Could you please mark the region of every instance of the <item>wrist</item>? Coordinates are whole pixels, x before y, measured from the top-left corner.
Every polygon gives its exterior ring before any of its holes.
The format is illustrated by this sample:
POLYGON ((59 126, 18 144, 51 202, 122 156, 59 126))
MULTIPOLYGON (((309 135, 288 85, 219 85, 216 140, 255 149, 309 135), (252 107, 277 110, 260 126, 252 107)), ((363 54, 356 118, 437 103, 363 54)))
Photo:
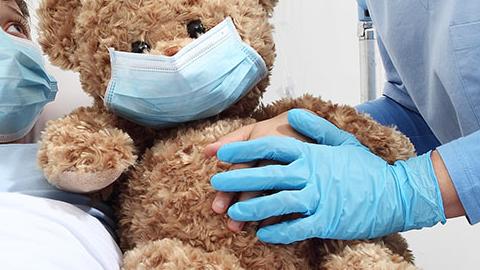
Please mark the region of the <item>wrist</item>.
POLYGON ((466 215, 465 214, 465 211, 462 205, 447 169, 439 153, 436 150, 431 152, 431 157, 432 163, 441 193, 446 218, 452 218, 466 215))

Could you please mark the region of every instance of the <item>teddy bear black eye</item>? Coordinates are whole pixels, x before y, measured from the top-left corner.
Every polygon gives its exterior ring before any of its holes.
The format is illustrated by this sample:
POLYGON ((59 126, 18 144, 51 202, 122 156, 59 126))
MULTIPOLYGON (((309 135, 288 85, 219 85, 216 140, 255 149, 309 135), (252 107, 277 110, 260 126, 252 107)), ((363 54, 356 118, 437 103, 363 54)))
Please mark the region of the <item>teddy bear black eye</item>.
POLYGON ((201 20, 192 20, 194 21, 190 21, 187 25, 187 30, 190 37, 195 39, 199 37, 202 34, 206 32, 205 28, 202 23, 201 20))
POLYGON ((149 44, 143 41, 137 41, 133 43, 132 44, 132 52, 135 53, 144 53, 148 52, 151 48, 149 44))

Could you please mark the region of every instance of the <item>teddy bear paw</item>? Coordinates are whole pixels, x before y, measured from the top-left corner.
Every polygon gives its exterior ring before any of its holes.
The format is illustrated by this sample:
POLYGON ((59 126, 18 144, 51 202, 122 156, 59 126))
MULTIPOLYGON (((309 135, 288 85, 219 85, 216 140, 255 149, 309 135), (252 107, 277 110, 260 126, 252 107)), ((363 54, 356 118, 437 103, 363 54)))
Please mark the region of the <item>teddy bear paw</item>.
POLYGON ((79 172, 69 171, 63 172, 57 175, 52 179, 49 181, 62 190, 79 193, 88 193, 98 191, 105 188, 114 182, 120 177, 124 170, 122 169, 109 169, 109 170, 97 172, 79 172))

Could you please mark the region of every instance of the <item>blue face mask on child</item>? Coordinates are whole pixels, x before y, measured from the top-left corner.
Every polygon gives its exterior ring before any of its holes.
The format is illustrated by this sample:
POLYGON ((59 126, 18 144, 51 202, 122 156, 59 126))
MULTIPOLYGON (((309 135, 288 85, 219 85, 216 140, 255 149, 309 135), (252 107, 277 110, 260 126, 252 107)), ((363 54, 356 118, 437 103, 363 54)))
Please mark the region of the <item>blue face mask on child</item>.
POLYGON ((185 122, 207 118, 220 113, 239 100, 268 74, 267 67, 261 56, 252 48, 241 40, 231 18, 227 19, 185 47, 172 57, 118 52, 110 49, 112 76, 105 97, 105 105, 117 114, 141 125, 158 128, 172 126, 185 122))
POLYGON ((31 130, 44 107, 49 102, 54 100, 57 90, 57 84, 55 80, 46 73, 41 52, 39 48, 30 41, 13 36, 0 29, 0 142, 11 142, 19 139, 23 137, 31 130))

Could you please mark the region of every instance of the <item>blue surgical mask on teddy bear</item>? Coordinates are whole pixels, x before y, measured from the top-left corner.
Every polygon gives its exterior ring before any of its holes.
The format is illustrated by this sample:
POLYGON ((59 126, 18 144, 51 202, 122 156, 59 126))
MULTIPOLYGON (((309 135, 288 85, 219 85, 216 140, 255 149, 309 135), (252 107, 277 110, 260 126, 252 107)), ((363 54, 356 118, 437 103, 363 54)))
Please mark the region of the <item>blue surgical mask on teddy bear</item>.
POLYGON ((33 127, 40 114, 43 110, 46 104, 54 100, 57 92, 57 83, 54 78, 48 75, 45 69, 41 51, 32 41, 16 37, 9 34, 0 29, 0 143, 11 142, 19 139, 25 136, 33 127))
POLYGON ((246 94, 268 74, 268 70, 262 57, 252 48, 241 39, 231 18, 227 18, 221 23, 183 48, 174 56, 151 55, 122 52, 109 49, 111 62, 112 74, 105 96, 104 102, 111 111, 125 118, 142 125, 157 128, 173 126, 186 122, 207 118, 220 113, 242 98, 246 94))

